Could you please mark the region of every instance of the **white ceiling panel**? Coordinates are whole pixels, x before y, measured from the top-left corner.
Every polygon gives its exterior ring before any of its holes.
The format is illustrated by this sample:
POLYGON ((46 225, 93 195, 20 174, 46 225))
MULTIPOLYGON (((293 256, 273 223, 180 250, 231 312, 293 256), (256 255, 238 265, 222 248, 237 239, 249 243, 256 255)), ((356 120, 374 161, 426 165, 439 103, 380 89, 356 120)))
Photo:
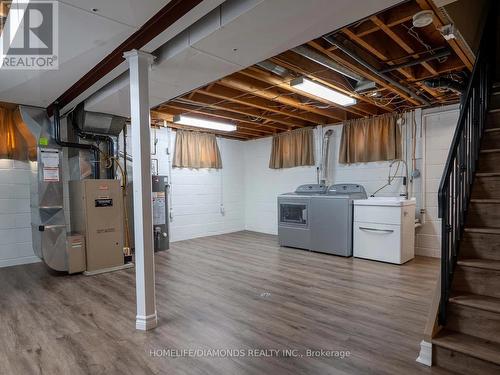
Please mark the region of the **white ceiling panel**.
MULTIPOLYGON (((31 105, 43 107, 51 103, 131 35, 160 9, 168 4, 169 0, 66 0, 59 2, 59 69, 54 71, 38 71, 0 70, 0 101, 31 105), (93 7, 98 8, 98 12, 90 11, 93 7)), ((153 50, 164 43, 189 26, 201 17, 219 5, 224 0, 205 0, 145 46, 145 50, 153 50)), ((69 105, 72 106, 93 93, 111 79, 126 69, 124 63, 105 78, 103 83, 98 82, 77 100, 69 105)))
POLYGON ((185 87, 191 87, 195 88, 217 79, 224 75, 240 70, 241 66, 219 59, 218 57, 209 55, 191 48, 187 48, 176 56, 167 60, 162 64, 153 66, 151 74, 151 80, 155 82, 160 83, 167 88, 163 91, 164 97, 171 98, 185 93, 185 87), (170 85, 173 89, 167 89, 170 85))
POLYGON ((98 16, 112 20, 134 27, 138 28, 141 26, 155 14, 170 2, 171 0, 98 0, 65 0, 60 2, 80 9, 98 16), (97 9, 94 13, 93 9, 97 9))
POLYGON ((307 1, 299 0, 270 0, 258 2, 254 1, 243 1, 243 3, 258 3, 253 7, 247 7, 246 12, 237 14, 231 3, 225 3, 221 5, 221 22, 223 26, 208 36, 192 44, 192 47, 223 59, 245 67, 256 63, 320 36, 400 2, 399 0, 311 0, 307 1))
MULTIPOLYGON (((161 56, 153 67, 151 74, 150 98, 156 98, 150 102, 151 107, 171 99, 287 50, 400 2, 399 0, 335 0, 229 0, 197 22, 157 51, 161 56)), ((114 95, 108 90, 106 98, 101 101, 93 100, 88 109, 96 111, 118 113, 129 116, 128 100, 125 108, 117 108, 118 103, 125 104, 124 100, 117 101, 107 97, 114 95)), ((116 95, 122 97, 124 89, 120 88, 116 95)))
MULTIPOLYGON (((150 77, 150 105, 154 106, 166 101, 166 99, 172 99, 184 93, 185 87, 198 87, 203 85, 208 81, 212 81, 229 72, 236 72, 242 68, 237 65, 229 63, 190 48, 186 49, 166 60, 160 65, 153 65, 150 77)), ((87 100, 85 108, 90 111, 102 112, 129 116, 129 87, 128 80, 125 88, 121 83, 114 83, 116 90, 109 89, 101 92, 87 100)))

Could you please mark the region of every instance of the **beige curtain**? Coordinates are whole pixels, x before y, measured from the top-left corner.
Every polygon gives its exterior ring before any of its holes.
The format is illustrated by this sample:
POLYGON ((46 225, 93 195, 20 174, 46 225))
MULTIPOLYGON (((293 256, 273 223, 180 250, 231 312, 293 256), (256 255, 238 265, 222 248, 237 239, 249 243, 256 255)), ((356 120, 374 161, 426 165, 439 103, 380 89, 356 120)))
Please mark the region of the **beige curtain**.
POLYGON ((398 115, 389 114, 371 118, 351 120, 346 122, 343 127, 339 156, 339 163, 348 164, 362 162, 384 161, 398 159, 402 157, 402 147, 401 132, 399 126, 396 121, 398 115))
POLYGON ((177 130, 176 135, 175 150, 174 154, 173 167, 184 168, 207 168, 222 169, 222 164, 220 154, 215 135, 213 134, 191 131, 177 130))
POLYGON ((36 141, 23 121, 19 109, 13 106, 4 106, 0 104, 0 159, 11 159, 23 161, 36 160, 36 141))
POLYGON ((299 166, 309 166, 315 164, 314 157, 314 134, 312 128, 302 128, 293 131, 280 133, 274 136, 273 136, 269 167, 273 169, 287 168, 299 166))

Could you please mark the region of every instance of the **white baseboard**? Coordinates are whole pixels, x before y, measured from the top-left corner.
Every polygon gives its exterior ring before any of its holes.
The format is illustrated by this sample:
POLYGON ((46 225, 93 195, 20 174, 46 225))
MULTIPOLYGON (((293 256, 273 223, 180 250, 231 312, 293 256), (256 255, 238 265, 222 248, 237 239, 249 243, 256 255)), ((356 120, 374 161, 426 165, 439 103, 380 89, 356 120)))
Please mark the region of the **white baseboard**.
POLYGON ((42 261, 38 257, 33 255, 34 256, 20 257, 21 258, 6 259, 0 260, 0 268, 19 265, 35 263, 42 261))
POLYGON ((432 343, 422 340, 420 344, 420 352, 418 357, 416 361, 424 365, 431 367, 432 365, 432 343))
POLYGON ((155 312, 156 313, 146 316, 141 316, 137 315, 136 318, 136 329, 138 330, 145 331, 150 330, 156 327, 157 325, 157 313, 155 312))

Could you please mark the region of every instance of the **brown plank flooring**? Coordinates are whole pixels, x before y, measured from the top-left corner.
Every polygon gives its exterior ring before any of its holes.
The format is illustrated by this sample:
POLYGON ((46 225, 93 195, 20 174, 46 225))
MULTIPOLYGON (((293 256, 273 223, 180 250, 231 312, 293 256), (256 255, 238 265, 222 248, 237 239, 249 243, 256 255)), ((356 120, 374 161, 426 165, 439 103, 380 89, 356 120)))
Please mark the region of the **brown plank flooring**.
POLYGON ((135 309, 134 269, 95 276, 53 276, 42 263, 0 269, 0 374, 232 374, 421 374, 438 372, 415 362, 439 265, 436 259, 418 257, 403 267, 351 258, 344 258, 278 247, 275 237, 246 231, 173 243, 170 250, 156 255, 157 302, 160 326, 149 334, 134 330, 135 309), (259 357, 205 358, 152 356, 151 349, 296 349, 303 355, 307 349, 343 350, 352 353, 349 358, 277 356, 259 357))

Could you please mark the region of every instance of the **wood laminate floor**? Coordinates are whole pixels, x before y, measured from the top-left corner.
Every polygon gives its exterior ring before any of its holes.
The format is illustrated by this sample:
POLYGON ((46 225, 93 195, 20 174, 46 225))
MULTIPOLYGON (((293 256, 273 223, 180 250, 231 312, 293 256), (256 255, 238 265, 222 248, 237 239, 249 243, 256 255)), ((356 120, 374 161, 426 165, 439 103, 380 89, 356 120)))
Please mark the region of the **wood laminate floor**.
POLYGON ((403 267, 352 258, 344 258, 278 247, 276 237, 246 231, 173 243, 170 250, 156 255, 156 278, 159 325, 156 330, 146 333, 135 331, 134 269, 95 276, 53 276, 42 263, 0 269, 0 374, 135 374, 398 374, 439 373, 415 362, 439 265, 436 259, 418 257, 403 267), (210 357, 166 356, 188 350, 230 349, 243 355, 221 358, 210 357), (307 357, 308 350, 350 351, 350 356, 343 359, 327 356, 307 357), (256 349, 289 349, 288 355, 262 356, 272 352, 257 352, 256 349))

